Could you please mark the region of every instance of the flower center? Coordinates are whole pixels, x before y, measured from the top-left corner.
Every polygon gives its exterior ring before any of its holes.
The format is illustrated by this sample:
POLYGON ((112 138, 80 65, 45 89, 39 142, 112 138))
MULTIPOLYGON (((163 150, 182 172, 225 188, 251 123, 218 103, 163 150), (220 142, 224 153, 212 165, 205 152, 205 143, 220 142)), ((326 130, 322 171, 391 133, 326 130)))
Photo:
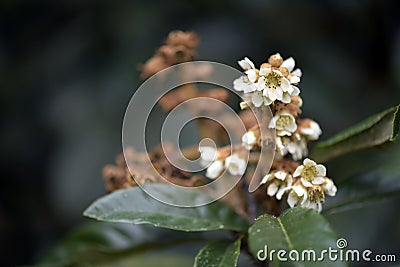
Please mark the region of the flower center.
POLYGON ((267 86, 267 87, 275 89, 277 89, 275 88, 281 85, 281 76, 277 73, 273 71, 272 71, 268 73, 265 78, 265 82, 267 86))
POLYGON ((285 127, 285 126, 290 124, 290 117, 288 116, 279 116, 278 120, 276 122, 276 127, 282 128, 285 127))
POLYGON ((318 173, 316 168, 314 167, 316 166, 307 166, 303 169, 302 173, 302 177, 308 181, 310 181, 310 182, 316 177, 318 173))
POLYGON ((314 187, 308 192, 309 196, 309 200, 316 203, 325 201, 324 200, 324 194, 321 188, 318 186, 319 187, 314 187))

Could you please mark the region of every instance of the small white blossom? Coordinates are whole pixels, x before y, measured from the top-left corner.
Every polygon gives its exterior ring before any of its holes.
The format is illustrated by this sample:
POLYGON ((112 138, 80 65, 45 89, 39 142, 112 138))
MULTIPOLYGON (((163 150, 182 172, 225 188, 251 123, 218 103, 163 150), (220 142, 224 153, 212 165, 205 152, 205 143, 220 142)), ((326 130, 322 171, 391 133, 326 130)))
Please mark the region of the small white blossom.
POLYGON ((311 187, 314 185, 320 185, 324 183, 325 182, 326 170, 325 166, 321 164, 317 164, 313 161, 307 158, 303 160, 303 165, 298 166, 295 171, 293 175, 293 177, 300 177, 302 184, 306 187, 311 187))
POLYGON ((260 77, 258 78, 257 87, 258 90, 263 92, 263 96, 264 96, 266 100, 266 104, 269 105, 276 100, 281 101, 285 103, 290 103, 290 96, 294 93, 295 89, 291 86, 290 81, 286 79, 280 71, 269 68, 270 67, 264 68, 262 67, 259 72, 260 77))
POLYGON ((214 147, 206 146, 202 146, 198 148, 201 155, 200 158, 200 164, 204 167, 208 166, 209 165, 216 160, 217 156, 217 151, 214 147))
POLYGON ((238 63, 242 68, 242 69, 246 70, 255 69, 255 65, 254 64, 249 58, 246 57, 242 60, 238 61, 238 63))
POLYGON ((275 128, 277 131, 278 136, 285 136, 285 135, 289 136, 296 131, 297 127, 296 121, 293 115, 285 111, 281 112, 279 112, 275 114, 275 115, 272 119, 269 124, 269 128, 275 128))
POLYGON ((267 194, 271 197, 275 195, 278 200, 282 200, 281 199, 285 191, 285 189, 292 186, 293 179, 291 175, 284 171, 274 171, 264 176, 260 184, 269 183, 268 187, 267 188, 267 194))
POLYGON ((337 191, 337 188, 332 180, 328 178, 326 178, 324 184, 323 182, 322 187, 325 193, 330 196, 335 196, 337 191))
POLYGON ((300 133, 305 136, 310 140, 317 140, 321 134, 322 132, 322 131, 318 123, 312 120, 307 120, 307 123, 302 125, 300 128, 300 133))
POLYGON ((245 173, 246 167, 247 166, 246 161, 242 159, 235 154, 233 154, 225 159, 225 167, 231 175, 242 175, 245 173))
POLYGON ((292 158, 296 161, 301 159, 308 154, 307 143, 305 138, 297 134, 295 134, 291 136, 277 136, 276 139, 276 149, 278 153, 276 154, 282 157, 288 154, 288 153, 291 154, 292 158))
POLYGON ((208 178, 213 179, 217 178, 222 172, 224 169, 224 165, 222 161, 220 160, 216 160, 207 168, 206 175, 208 178))
POLYGON ((248 150, 250 150, 256 145, 258 140, 253 131, 247 131, 242 137, 242 143, 244 147, 248 150))
POLYGON ((313 209, 318 212, 322 212, 322 205, 325 201, 325 198, 323 190, 321 186, 315 185, 311 187, 306 187, 301 183, 297 184, 296 184, 288 188, 283 189, 286 191, 290 190, 288 195, 287 202, 290 207, 299 206, 305 208, 313 209))

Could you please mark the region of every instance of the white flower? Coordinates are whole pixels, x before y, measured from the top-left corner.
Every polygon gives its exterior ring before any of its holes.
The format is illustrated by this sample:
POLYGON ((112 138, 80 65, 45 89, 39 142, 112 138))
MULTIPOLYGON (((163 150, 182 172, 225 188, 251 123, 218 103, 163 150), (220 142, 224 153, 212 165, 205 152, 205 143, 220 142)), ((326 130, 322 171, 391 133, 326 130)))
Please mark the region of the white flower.
POLYGON ((242 60, 238 61, 238 63, 244 70, 255 69, 255 65, 254 64, 249 58, 246 57, 242 60))
POLYGON ((325 201, 324 193, 321 187, 317 185, 310 187, 306 187, 300 183, 284 189, 285 191, 290 190, 288 195, 287 202, 290 207, 299 206, 305 208, 315 209, 318 213, 322 211, 322 205, 325 201))
POLYGON ((306 123, 303 123, 301 127, 300 128, 300 133, 305 136, 310 140, 317 140, 321 134, 322 132, 322 131, 318 123, 312 120, 306 120, 306 123))
POLYGON ((199 152, 201 153, 200 160, 200 164, 204 167, 208 166, 209 165, 216 160, 217 156, 217 151, 214 147, 206 146, 203 146, 199 147, 199 152))
POLYGON ((285 189, 286 190, 290 190, 289 194, 288 195, 287 202, 288 204, 291 208, 298 205, 304 205, 304 204, 307 200, 307 190, 301 185, 294 185, 285 189))
POLYGON ((257 138, 254 133, 253 131, 247 131, 242 137, 242 141, 243 147, 244 145, 247 150, 251 150, 257 143, 257 138))
POLYGON ((268 182, 270 183, 267 188, 267 194, 271 197, 275 195, 278 200, 281 200, 282 197, 287 188, 292 186, 292 184, 293 180, 291 175, 284 171, 275 171, 268 174, 262 179, 261 184, 267 183, 268 182))
POLYGON ((332 180, 328 178, 326 178, 324 184, 322 186, 323 189, 326 194, 330 196, 335 196, 337 191, 337 188, 332 180))
POLYGON ((258 90, 263 92, 263 96, 266 98, 266 102, 268 105, 277 100, 281 101, 285 103, 290 103, 290 96, 294 93, 295 89, 291 85, 289 81, 284 77, 280 71, 272 69, 268 67, 266 68, 262 67, 259 72, 260 77, 258 78, 257 87, 258 90))
POLYGON ((300 177, 302 184, 306 187, 311 187, 314 185, 320 185, 324 183, 325 182, 326 170, 325 166, 321 164, 317 164, 313 161, 307 158, 303 161, 303 165, 298 166, 295 171, 293 175, 293 177, 300 177))
POLYGON ((235 154, 233 154, 225 159, 225 166, 231 175, 242 175, 245 173, 246 167, 247 166, 246 161, 240 158, 235 154))
POLYGON ((289 136, 296 131, 297 127, 296 121, 293 115, 285 111, 281 112, 277 112, 270 122, 269 124, 269 128, 274 128, 277 130, 277 134, 280 136, 288 135, 289 136))
POLYGON ((224 169, 224 165, 222 161, 220 160, 216 160, 207 168, 206 175, 209 178, 214 179, 218 177, 224 169))

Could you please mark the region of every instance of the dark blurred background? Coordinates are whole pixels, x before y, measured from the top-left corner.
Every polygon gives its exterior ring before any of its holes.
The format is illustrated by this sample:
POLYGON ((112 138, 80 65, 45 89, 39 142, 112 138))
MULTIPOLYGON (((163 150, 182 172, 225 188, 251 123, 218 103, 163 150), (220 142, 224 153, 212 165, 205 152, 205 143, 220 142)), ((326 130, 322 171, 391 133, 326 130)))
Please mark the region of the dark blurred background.
POLYGON ((303 73, 301 88, 304 101, 304 115, 319 121, 324 132, 322 140, 374 113, 399 103, 400 97, 400 11, 397 1, 293 1, 223 0, 165 1, 2 1, 0 5, 0 64, 1 158, 2 182, 0 188, 0 264, 7 265, 33 264, 75 225, 84 220, 82 213, 89 203, 106 192, 100 175, 102 166, 112 162, 121 149, 121 125, 127 103, 139 84, 137 66, 151 56, 171 29, 194 30, 200 35, 199 59, 222 62, 237 67, 236 61, 247 55, 258 64, 279 50, 283 57, 294 56, 303 73))

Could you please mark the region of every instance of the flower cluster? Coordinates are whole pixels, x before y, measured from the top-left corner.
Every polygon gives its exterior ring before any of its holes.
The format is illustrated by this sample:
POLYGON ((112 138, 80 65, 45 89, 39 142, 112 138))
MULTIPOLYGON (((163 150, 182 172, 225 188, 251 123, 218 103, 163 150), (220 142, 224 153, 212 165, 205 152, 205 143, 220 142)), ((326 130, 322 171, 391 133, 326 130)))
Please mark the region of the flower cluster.
POLYGON ((251 100, 255 107, 259 107, 263 104, 267 106, 277 100, 286 103, 291 103, 291 96, 297 96, 300 92, 299 88, 296 85, 300 82, 300 78, 302 74, 300 68, 293 71, 295 64, 294 58, 289 58, 284 61, 278 53, 269 58, 268 63, 263 63, 259 69, 255 68, 254 63, 246 57, 246 58, 238 62, 243 69, 245 75, 239 78, 234 81, 234 88, 239 91, 243 91, 245 93, 251 93, 251 100))
MULTIPOLYGON (((302 75, 300 68, 295 69, 295 60, 291 57, 285 60, 278 53, 269 57, 268 63, 261 63, 260 68, 256 68, 254 63, 246 57, 238 63, 244 71, 244 75, 235 80, 233 84, 235 90, 243 92, 246 103, 241 103, 242 109, 252 105, 257 109, 263 105, 269 106, 274 115, 267 126, 275 130, 275 142, 276 146, 275 161, 275 167, 263 178, 261 183, 266 185, 266 192, 268 196, 281 200, 287 194, 287 202, 290 207, 297 206, 312 208, 320 212, 326 195, 334 196, 337 190, 332 180, 326 177, 326 167, 307 158, 303 162, 303 166, 296 163, 308 155, 307 142, 318 139, 322 132, 318 123, 310 119, 302 119, 298 117, 302 114, 301 108, 303 104, 298 86, 302 75)), ((248 150, 252 151, 261 149, 261 141, 259 126, 257 125, 248 130, 242 137, 242 145, 248 150)))

